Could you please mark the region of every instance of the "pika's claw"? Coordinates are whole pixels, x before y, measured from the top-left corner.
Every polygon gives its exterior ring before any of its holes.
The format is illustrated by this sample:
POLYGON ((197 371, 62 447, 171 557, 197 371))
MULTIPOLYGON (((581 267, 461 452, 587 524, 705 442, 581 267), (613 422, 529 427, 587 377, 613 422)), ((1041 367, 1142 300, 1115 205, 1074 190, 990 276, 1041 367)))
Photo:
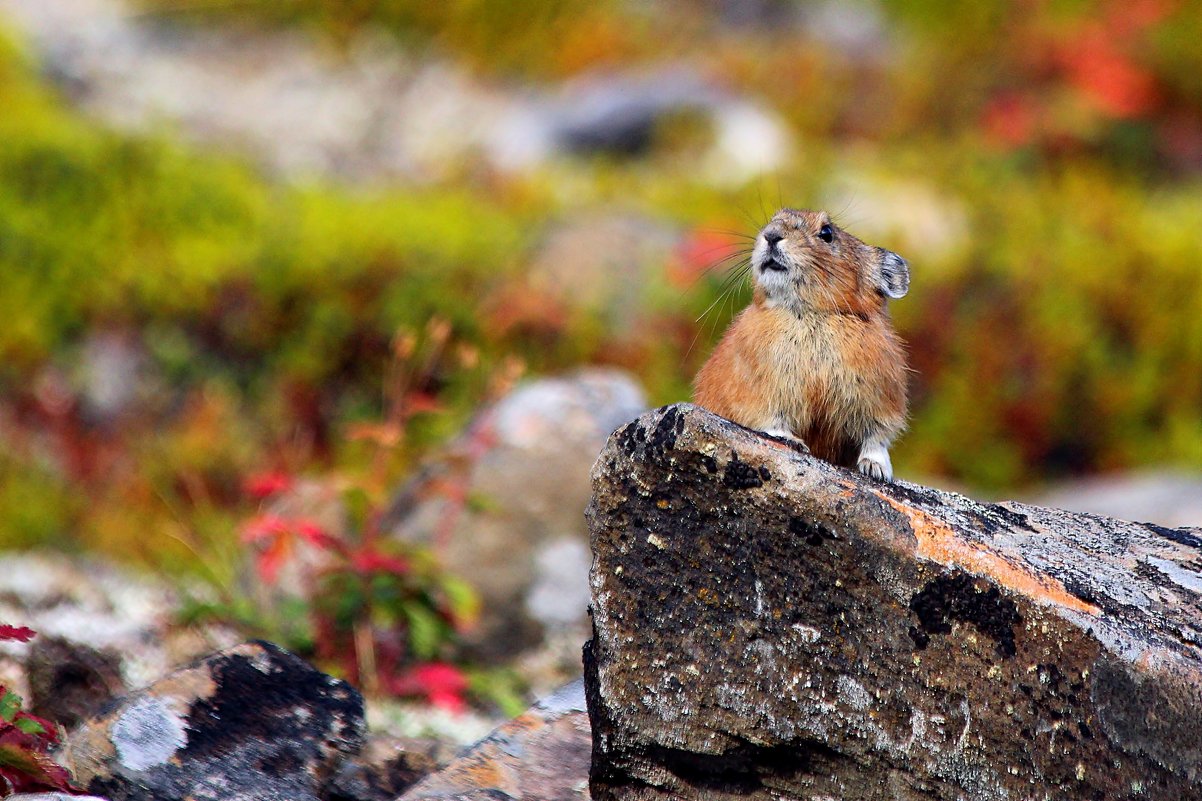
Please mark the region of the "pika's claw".
POLYGON ((803 440, 795 436, 789 431, 782 429, 772 428, 774 429, 767 429, 763 432, 772 438, 786 442, 792 449, 801 453, 809 454, 810 450, 803 440))
POLYGON ((860 459, 858 463, 858 470, 862 474, 879 481, 892 481, 891 471, 884 465, 869 459, 860 459))
POLYGON ((858 464, 858 470, 862 474, 879 481, 892 481, 893 476, 891 462, 888 452, 884 445, 874 441, 869 441, 862 447, 858 464))

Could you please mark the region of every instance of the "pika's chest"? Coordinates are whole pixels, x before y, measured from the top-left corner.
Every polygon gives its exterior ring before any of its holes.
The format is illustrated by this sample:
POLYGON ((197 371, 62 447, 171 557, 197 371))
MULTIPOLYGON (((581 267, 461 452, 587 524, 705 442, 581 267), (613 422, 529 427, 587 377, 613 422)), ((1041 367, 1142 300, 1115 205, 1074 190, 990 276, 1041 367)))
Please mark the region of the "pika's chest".
POLYGON ((828 322, 820 320, 790 318, 777 323, 772 335, 765 339, 765 355, 772 370, 780 378, 786 381, 802 378, 811 383, 834 381, 846 376, 854 366, 846 358, 845 335, 828 322))
POLYGON ((779 404, 807 416, 829 407, 849 408, 857 405, 857 400, 871 393, 876 375, 873 365, 881 356, 873 353, 872 332, 859 320, 827 319, 816 315, 816 319, 794 318, 778 322, 774 336, 766 338, 764 352, 769 370, 773 376, 772 385, 780 389, 779 404))

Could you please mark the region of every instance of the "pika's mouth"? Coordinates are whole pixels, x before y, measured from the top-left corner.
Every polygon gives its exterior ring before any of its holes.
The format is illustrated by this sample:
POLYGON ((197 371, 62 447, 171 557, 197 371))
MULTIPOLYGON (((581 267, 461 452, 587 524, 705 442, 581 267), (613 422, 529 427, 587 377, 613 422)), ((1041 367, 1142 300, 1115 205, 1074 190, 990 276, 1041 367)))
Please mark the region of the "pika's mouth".
POLYGON ((779 262, 774 256, 768 256, 761 262, 760 267, 761 271, 765 272, 770 271, 779 271, 783 272, 787 271, 787 267, 779 262))

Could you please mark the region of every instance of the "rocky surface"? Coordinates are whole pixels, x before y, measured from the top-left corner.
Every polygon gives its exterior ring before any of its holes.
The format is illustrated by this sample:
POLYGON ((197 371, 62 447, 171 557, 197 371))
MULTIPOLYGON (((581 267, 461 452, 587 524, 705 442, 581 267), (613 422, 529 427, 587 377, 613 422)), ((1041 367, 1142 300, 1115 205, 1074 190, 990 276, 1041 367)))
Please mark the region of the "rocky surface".
POLYGON ((626 374, 612 370, 592 369, 559 378, 545 378, 524 383, 479 416, 470 429, 449 449, 451 457, 427 467, 422 475, 398 494, 388 518, 397 536, 433 546, 450 572, 470 578, 482 601, 483 614, 479 626, 468 635, 477 652, 492 658, 505 658, 560 632, 572 636, 570 659, 578 671, 578 643, 584 638, 587 624, 588 537, 582 515, 590 494, 588 473, 592 460, 612 430, 647 408, 641 388, 626 374), (433 482, 460 483, 479 504, 457 512, 445 495, 424 491, 433 482))
POLYGON ((34 629, 39 635, 30 643, 0 642, 0 682, 29 698, 32 690, 26 671, 33 651, 44 640, 58 639, 109 654, 120 655, 120 676, 127 686, 142 686, 164 675, 177 665, 238 641, 232 631, 216 626, 183 630, 170 624, 181 604, 180 593, 158 578, 126 569, 99 559, 35 552, 3 554, 5 569, 0 572, 0 621, 18 623, 34 629))
POLYGON ((442 768, 454 758, 453 750, 448 745, 435 741, 379 735, 369 736, 360 752, 343 763, 327 788, 327 798, 333 801, 391 801, 424 777, 442 768))
POLYGON ((314 669, 304 661, 268 643, 252 642, 218 653, 164 677, 146 689, 123 698, 101 715, 71 732, 59 757, 81 787, 115 801, 169 801, 173 799, 238 801, 301 801, 326 797, 324 790, 345 756, 359 752, 364 738, 363 700, 353 688, 314 669))
POLYGON ((583 801, 588 798, 588 779, 591 739, 582 680, 564 687, 517 718, 503 725, 440 772, 426 778, 403 795, 399 801, 475 801, 583 801))
POLYGON ((1159 527, 1012 503, 990 505, 904 483, 879 484, 812 458, 687 404, 652 412, 614 433, 595 466, 592 507, 594 639, 586 651, 586 682, 594 735, 593 798, 1040 799, 1202 798, 1202 531, 1159 527))
POLYGON ((61 638, 38 636, 33 641, 26 664, 26 671, 29 688, 29 712, 53 721, 63 728, 71 728, 96 713, 113 698, 124 694, 126 687, 122 678, 120 655, 111 651, 102 651, 61 638))

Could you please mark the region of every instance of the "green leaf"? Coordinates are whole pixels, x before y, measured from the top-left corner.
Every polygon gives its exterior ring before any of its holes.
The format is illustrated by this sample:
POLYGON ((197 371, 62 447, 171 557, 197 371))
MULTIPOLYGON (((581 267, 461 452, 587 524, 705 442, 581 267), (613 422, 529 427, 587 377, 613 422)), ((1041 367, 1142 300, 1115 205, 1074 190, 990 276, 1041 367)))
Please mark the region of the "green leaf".
POLYGON ((409 639, 411 648, 418 659, 425 660, 432 659, 437 653, 447 634, 445 624, 439 616, 424 606, 412 604, 405 607, 405 614, 409 624, 409 639))
POLYGON ((39 722, 30 718, 26 718, 22 717, 15 720, 14 725, 23 732, 29 734, 42 734, 46 733, 45 727, 39 722))
POLYGON ((470 626, 475 623, 480 613, 480 599, 474 588, 467 582, 459 578, 451 576, 444 576, 441 581, 442 590, 446 597, 451 615, 461 624, 470 626))
POLYGON ((0 718, 8 722, 12 722, 15 716, 20 710, 22 703, 22 698, 18 695, 10 690, 5 690, 3 695, 0 698, 0 718))

